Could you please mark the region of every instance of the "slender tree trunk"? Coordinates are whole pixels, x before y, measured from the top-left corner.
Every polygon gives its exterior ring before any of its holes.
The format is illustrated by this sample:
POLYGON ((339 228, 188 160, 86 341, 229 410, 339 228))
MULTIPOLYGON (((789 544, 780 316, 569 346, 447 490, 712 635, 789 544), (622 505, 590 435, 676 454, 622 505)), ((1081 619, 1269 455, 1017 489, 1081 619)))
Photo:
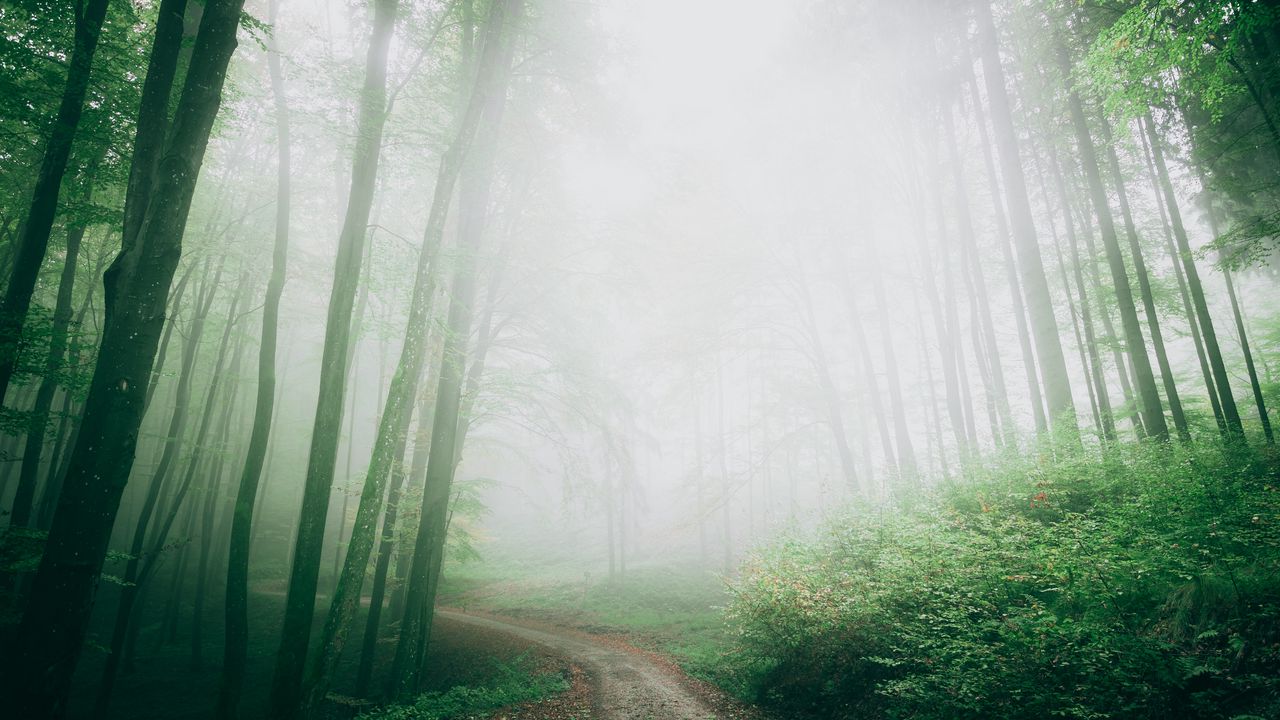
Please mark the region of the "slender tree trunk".
POLYGON ((1045 179, 1037 157, 1035 166, 1041 192, 1044 197, 1061 278, 1071 317, 1082 368, 1084 372, 1095 425, 1103 441, 1113 441, 1115 437, 1115 425, 1104 371, 1099 354, 1097 340, 1082 272, 1078 240, 1064 183, 1055 150, 1050 149, 1054 184, 1072 257, 1072 275, 1079 300, 1079 314, 1073 298, 1072 289, 1053 217, 1054 211, 1045 179))
POLYGON ((1 680, 10 711, 21 717, 59 716, 65 712, 67 693, 87 629, 95 593, 115 516, 131 469, 146 391, 164 319, 165 304, 181 251, 182 234, 212 125, 218 111, 228 63, 234 50, 243 0, 208 0, 185 83, 152 191, 154 197, 137 238, 127 243, 105 276, 106 314, 101 344, 79 435, 26 610, 7 650, 8 667, 1 680))
POLYGON ((149 407, 162 376, 168 349, 182 306, 182 300, 189 281, 196 267, 203 263, 191 262, 185 272, 180 276, 167 307, 171 309, 171 318, 166 324, 164 331, 161 337, 147 395, 144 401, 144 412, 149 407))
MULTIPOLYGON (((48 531, 66 473, 69 458, 68 447, 74 446, 80 428, 80 412, 72 413, 73 397, 69 391, 65 391, 61 413, 63 422, 59 432, 60 444, 55 446, 37 513, 36 527, 48 531)), ((91 307, 97 283, 91 283, 72 323, 77 332, 71 336, 66 367, 79 368, 82 342, 81 337, 84 319, 91 307)), ((96 278, 105 263, 106 255, 104 251, 99 257, 90 276, 96 278)))
POLYGON ((953 183, 957 194, 955 207, 961 238, 961 254, 965 277, 978 307, 976 314, 980 327, 975 330, 975 349, 980 341, 984 343, 987 350, 984 375, 989 381, 988 398, 998 422, 993 420, 993 440, 998 443, 1013 441, 1014 430, 1004 374, 997 341, 986 282, 982 270, 972 220, 958 145, 956 140, 953 115, 950 105, 944 106, 944 123, 953 183))
MULTIPOLYGON (((195 580, 192 615, 191 658, 191 669, 198 671, 203 667, 203 635, 205 624, 205 601, 208 595, 206 588, 212 551, 218 543, 215 534, 215 520, 225 460, 229 450, 230 428, 237 397, 237 389, 234 382, 240 373, 242 356, 245 343, 238 342, 227 375, 233 383, 226 393, 226 399, 213 447, 216 451, 208 471, 201 520, 199 556, 195 580)), ((246 284, 242 283, 241 291, 247 291, 246 284)))
MULTIPOLYGON (((380 620, 386 596, 386 586, 394 544, 402 489, 405 483, 406 473, 403 463, 407 442, 407 437, 397 451, 392 469, 376 559, 369 611, 363 636, 360 662, 357 675, 357 695, 363 697, 367 694, 376 657, 380 620)), ((417 407, 418 423, 417 442, 424 443, 423 430, 429 422, 430 405, 425 400, 428 396, 423 392, 417 407)))
POLYGON ((490 8, 480 66, 501 74, 492 77, 501 86, 488 88, 480 122, 481 144, 473 153, 461 179, 459 247, 449 307, 442 366, 438 383, 430 457, 428 461, 422 508, 406 596, 405 611, 392 670, 393 695, 404 699, 416 691, 434 598, 428 594, 439 571, 439 561, 432 562, 443 550, 449 500, 456 462, 462 383, 476 291, 476 264, 490 188, 493 145, 505 101, 506 81, 514 48, 510 35, 520 22, 522 0, 497 0, 490 8))
POLYGON ((1226 427, 1213 376, 1206 354, 1197 316, 1191 300, 1182 264, 1175 243, 1164 198, 1153 162, 1147 136, 1143 129, 1143 122, 1139 119, 1139 129, 1137 134, 1142 143, 1145 161, 1153 193, 1156 200, 1166 244, 1166 248, 1174 270, 1184 314, 1187 319, 1202 376, 1215 420, 1220 430, 1225 432, 1226 427))
POLYGON ((1050 421, 1074 433, 1077 425, 1069 378, 1040 251, 1019 153, 1018 143, 998 51, 998 39, 987 0, 978 0, 974 3, 980 36, 979 43, 986 81, 996 146, 999 156, 1022 284, 1027 296, 1032 331, 1047 396, 1050 421))
POLYGON ((724 408, 723 376, 720 358, 717 353, 716 364, 716 382, 718 449, 718 459, 721 482, 723 572, 728 576, 732 571, 732 540, 731 509, 732 491, 727 460, 727 431, 724 408))
MULTIPOLYGON (((72 296, 80 245, 86 229, 83 225, 72 225, 67 232, 66 256, 59 283, 50 333, 49 347, 45 362, 45 372, 37 391, 27 431, 15 497, 12 504, 10 525, 24 527, 30 524, 37 480, 49 422, 49 414, 58 384, 58 373, 65 359, 67 334, 72 312, 72 296)), ((86 191, 86 202, 90 196, 86 191)))
MULTIPOLYGON (((959 386, 957 355, 949 321, 950 316, 944 307, 936 283, 936 270, 933 260, 933 250, 930 246, 924 220, 921 216, 915 230, 917 247, 925 296, 928 303, 941 360, 945 394, 949 421, 963 469, 973 447, 972 440, 968 435, 959 386)), ((938 246, 944 249, 948 246, 940 183, 934 180, 930 191, 932 210, 939 236, 938 246)), ((936 159, 930 151, 929 168, 937 168, 936 159)), ((947 259, 944 254, 942 272, 946 273, 947 259)), ((933 138, 925 138, 925 143, 931 143, 933 138)))
POLYGON ((426 360, 427 332, 436 290, 436 256, 443 242, 445 226, 455 189, 484 112, 506 92, 506 75, 510 60, 495 47, 489 47, 477 71, 470 98, 458 124, 457 134, 442 158, 418 264, 401 355, 389 388, 344 565, 323 631, 320 652, 308 681, 308 712, 314 711, 327 691, 358 605, 375 537, 375 531, 388 476, 402 455, 411 420, 413 402, 426 360))
POLYGON ((978 127, 984 167, 991 193, 997 232, 997 243, 1000 248, 1016 326, 1025 378, 1028 386, 1030 404, 1037 433, 1042 434, 1048 431, 1048 425, 1034 351, 1029 330, 1022 288, 1011 246, 1011 235, 1001 197, 999 178, 995 166, 992 147, 987 128, 987 120, 979 95, 976 76, 966 48, 965 63, 975 123, 978 127))
POLYGON ((1168 357, 1144 256, 1125 187, 1125 178, 1120 166, 1109 124, 1105 117, 1100 120, 1103 133, 1103 146, 1107 154, 1109 167, 1114 183, 1137 280, 1153 351, 1156 356, 1166 400, 1180 440, 1185 442, 1190 440, 1189 428, 1181 402, 1171 364, 1168 357))
POLYGON ((858 492, 862 486, 856 470, 854 456, 849 444, 844 414, 830 369, 825 347, 817 321, 807 280, 802 276, 795 278, 802 304, 803 318, 810 345, 809 354, 825 406, 827 420, 836 448, 845 485, 850 492, 858 492))
POLYGON ((1222 410, 1228 432, 1243 436, 1243 426, 1230 385, 1230 381, 1199 276, 1179 208, 1176 195, 1169 176, 1160 139, 1154 122, 1149 112, 1143 117, 1154 163, 1175 239, 1179 257, 1186 277, 1189 292, 1193 301, 1222 410))
POLYGON ((1069 110, 1076 138, 1076 142, 1111 274, 1126 345, 1141 408, 1144 428, 1148 434, 1160 440, 1166 440, 1169 433, 1133 297, 1127 271, 1102 180, 1095 149, 1083 110, 1081 98, 1072 83, 1070 64, 1065 48, 1060 46, 1058 50, 1058 61, 1067 85, 1069 110))
MULTIPOLYGON (((214 298, 222 271, 220 266, 211 283, 201 292, 184 352, 174 409, 171 418, 164 452, 152 481, 136 526, 117 610, 109 655, 98 688, 95 709, 97 715, 106 717, 131 624, 137 616, 134 607, 140 591, 149 578, 148 568, 154 565, 166 542, 169 523, 163 523, 159 529, 151 534, 150 552, 145 552, 151 518, 155 510, 170 469, 178 454, 179 442, 184 435, 196 356, 209 308, 214 298)), ((176 515, 186 486, 199 463, 211 416, 219 398, 216 394, 222 375, 223 365, 236 315, 239 296, 239 291, 233 297, 220 343, 201 422, 193 441, 193 453, 187 468, 187 473, 166 514, 176 515)))
POLYGON ((4 398, 17 363, 23 329, 41 267, 45 257, 57 209, 58 199, 87 94, 93 62, 109 2, 105 0, 87 0, 75 4, 74 41, 58 112, 45 143, 43 159, 38 173, 29 208, 18 239, 8 284, 0 301, 0 402, 4 398))
POLYGON ((911 434, 906 422, 906 406, 903 395, 896 353, 891 332, 883 280, 880 273, 873 273, 873 287, 879 322, 881 344, 886 370, 887 387, 893 412, 894 429, 899 465, 904 476, 915 479, 917 471, 916 460, 911 434))
MULTIPOLYGON (((215 715, 220 720, 232 720, 238 716, 246 672, 248 645, 248 575, 254 514, 263 467, 275 418, 276 360, 280 304, 286 280, 291 208, 291 147, 289 112, 278 43, 274 32, 269 39, 267 59, 274 101, 277 150, 277 174, 275 232, 271 272, 266 289, 261 326, 254 416, 249 441, 232 512, 224 610, 225 617, 223 663, 215 715)), ((269 0, 268 21, 276 28, 278 0, 269 0)))
POLYGON ((889 428, 887 417, 879 391, 878 384, 870 348, 859 312, 851 279, 847 279, 839 284, 846 303, 849 320, 853 334, 853 341, 857 348, 864 371, 873 414, 876 420, 882 450, 886 463, 901 474, 902 470, 898 463, 889 428))
POLYGON ((303 707, 302 684, 314 615, 316 590, 328 507, 334 476, 337 443, 341 427, 353 304, 375 187, 385 119, 388 54, 399 5, 398 0, 373 0, 374 16, 366 63, 346 219, 341 234, 328 313, 322 360, 319 399, 316 409, 279 650, 277 654, 270 702, 271 716, 284 720, 298 716, 303 707))

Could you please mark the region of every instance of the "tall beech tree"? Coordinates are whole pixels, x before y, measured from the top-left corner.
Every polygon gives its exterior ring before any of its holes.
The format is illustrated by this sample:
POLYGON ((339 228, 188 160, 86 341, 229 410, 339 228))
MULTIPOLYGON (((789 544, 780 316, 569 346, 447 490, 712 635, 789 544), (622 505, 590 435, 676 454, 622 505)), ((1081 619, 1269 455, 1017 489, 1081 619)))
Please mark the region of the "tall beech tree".
MULTIPOLYGON (((278 41, 274 33, 267 48, 267 61, 273 98, 277 156, 275 229, 270 275, 268 279, 262 313, 253 421, 234 504, 230 530, 224 613, 224 645, 222 672, 215 715, 221 720, 237 718, 245 679, 248 647, 248 580, 253 518, 275 416, 276 380, 276 360, 281 300, 286 282, 291 210, 291 150, 289 109, 278 41)), ((268 2, 268 21, 276 28, 278 21, 278 0, 268 2)))
POLYGON ((459 178, 459 239, 450 295, 440 373, 437 383, 435 408, 419 525, 414 543, 401 625, 392 668, 392 694, 397 697, 408 697, 417 690, 434 603, 427 590, 439 572, 459 438, 459 413, 476 290, 476 266, 490 190, 495 139, 506 101, 506 76, 514 54, 515 38, 521 22, 523 0, 495 0, 489 8, 476 76, 486 78, 490 84, 484 91, 474 134, 481 139, 470 154, 459 178))
POLYGON ((999 54, 999 42, 989 3, 985 0, 976 0, 973 4, 978 25, 978 46, 983 66, 994 139, 1002 170, 1001 175, 1018 262, 1019 278, 1026 295, 1031 327, 1051 421, 1073 431, 1076 427, 1075 406, 1051 297, 1045 273, 1021 161, 1018 142, 999 54))
POLYGON ((403 455, 418 385, 426 360, 428 322, 436 293, 437 255, 443 242, 446 222, 458 181, 485 111, 492 113, 497 100, 492 97, 505 94, 511 54, 502 35, 504 17, 500 11, 489 19, 490 29, 481 53, 468 101, 458 120, 456 134, 442 156, 418 262, 401 353, 387 395, 343 567, 325 624, 318 656, 309 679, 306 706, 314 709, 327 690, 358 605, 374 541, 377 522, 388 478, 403 455))
POLYGON ((279 651, 276 656, 270 703, 273 718, 295 718, 303 709, 302 682, 307 660, 329 498, 332 487, 342 421, 353 306, 374 195, 386 117, 387 75, 388 58, 400 0, 372 0, 373 18, 361 92, 346 213, 338 245, 333 284, 329 300, 319 386, 319 397, 314 418, 306 475, 291 568, 279 651))
MULTIPOLYGON (((123 239, 121 251, 105 275, 105 317, 97 361, 81 425, 43 555, 20 623, 7 650, 3 685, 10 708, 23 717, 59 716, 64 713, 68 687, 81 651, 112 526, 130 472, 156 347, 162 330, 169 288, 181 253, 183 232, 212 126, 220 106, 227 68, 235 47, 243 0, 209 0, 205 7, 184 84, 173 113, 172 128, 164 142, 154 182, 144 191, 152 197, 136 237, 123 239)), ((144 102, 140 115, 154 110, 144 102)))
POLYGON ((1095 217, 1099 226, 1124 334, 1126 352, 1132 366, 1146 434, 1159 439, 1168 439, 1168 429, 1147 350, 1146 343, 1138 318, 1126 267, 1097 159, 1097 154, 1083 109, 1082 101, 1071 76, 1070 62, 1065 45, 1059 45, 1057 53, 1059 66, 1066 84, 1068 110, 1095 217))
POLYGON ((1195 309, 1227 430, 1237 434, 1243 434, 1243 426, 1232 391, 1228 374, 1183 220, 1178 200, 1169 175, 1160 138, 1153 118, 1149 112, 1141 119, 1148 138, 1153 160, 1179 257, 1195 309))

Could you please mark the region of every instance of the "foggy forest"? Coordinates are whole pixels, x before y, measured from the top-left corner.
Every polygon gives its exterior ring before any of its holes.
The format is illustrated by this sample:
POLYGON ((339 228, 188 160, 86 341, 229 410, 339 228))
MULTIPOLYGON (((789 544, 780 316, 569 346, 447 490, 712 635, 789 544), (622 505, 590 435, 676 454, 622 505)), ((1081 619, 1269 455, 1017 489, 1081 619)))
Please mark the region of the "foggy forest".
POLYGON ((1261 720, 1280 717, 1280 461, 1272 415, 1280 390, 1280 1, 1249 0, 0 0, 0 716, 7 719, 540 720, 855 720, 1112 719, 1261 720))

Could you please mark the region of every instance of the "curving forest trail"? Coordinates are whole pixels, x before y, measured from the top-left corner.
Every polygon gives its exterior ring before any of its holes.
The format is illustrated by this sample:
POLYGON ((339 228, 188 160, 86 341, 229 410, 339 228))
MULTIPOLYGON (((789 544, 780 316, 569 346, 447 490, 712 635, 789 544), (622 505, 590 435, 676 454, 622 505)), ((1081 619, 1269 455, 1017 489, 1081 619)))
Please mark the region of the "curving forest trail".
POLYGON ((448 621, 496 632, 549 649, 583 670, 587 681, 592 720, 702 720, 759 717, 754 712, 714 689, 688 676, 675 666, 661 658, 605 637, 589 635, 575 630, 542 625, 535 626, 504 618, 437 609, 437 617, 448 621))

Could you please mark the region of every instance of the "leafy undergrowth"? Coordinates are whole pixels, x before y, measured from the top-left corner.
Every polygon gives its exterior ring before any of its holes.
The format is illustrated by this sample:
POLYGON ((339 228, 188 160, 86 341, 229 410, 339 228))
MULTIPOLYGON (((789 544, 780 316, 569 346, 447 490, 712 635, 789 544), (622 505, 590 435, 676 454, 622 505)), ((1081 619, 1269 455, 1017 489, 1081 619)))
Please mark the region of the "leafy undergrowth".
POLYGON ((569 683, 562 673, 542 672, 528 656, 522 656, 511 662, 495 662, 491 678, 483 685, 461 685, 442 691, 423 693, 413 703, 386 706, 359 716, 359 720, 451 720, 485 716, 492 711, 514 705, 540 700, 569 689, 569 683))
POLYGON ((727 615, 738 631, 738 652, 722 656, 762 701, 792 717, 853 718, 1280 718, 1280 498, 1275 457, 1205 443, 1190 447, 1171 445, 1120 446, 1101 454, 1061 453, 1053 460, 1030 457, 972 470, 970 479, 895 508, 855 509, 828 525, 819 537, 782 541, 748 561, 727 615))

